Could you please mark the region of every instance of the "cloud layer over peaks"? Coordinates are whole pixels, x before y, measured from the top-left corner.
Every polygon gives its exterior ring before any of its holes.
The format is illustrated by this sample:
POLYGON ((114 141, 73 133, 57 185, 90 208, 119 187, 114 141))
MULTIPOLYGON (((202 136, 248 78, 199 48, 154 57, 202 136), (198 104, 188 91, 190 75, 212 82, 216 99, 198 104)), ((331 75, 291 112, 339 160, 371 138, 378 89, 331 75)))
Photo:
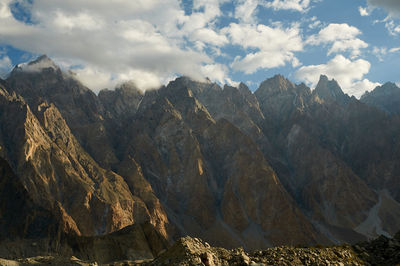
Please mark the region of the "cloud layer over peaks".
MULTIPOLYGON (((322 71, 341 82, 343 89, 357 95, 376 84, 368 80, 372 68, 368 54, 377 54, 377 46, 370 43, 371 38, 365 38, 365 29, 339 17, 324 19, 323 14, 331 11, 324 8, 329 2, 325 0, 111 0, 0 0, 0 74, 5 73, 13 64, 27 61, 41 54, 47 54, 63 69, 72 70, 77 78, 94 91, 114 87, 123 82, 132 81, 141 89, 157 88, 177 76, 184 75, 202 81, 207 77, 212 81, 234 85, 240 80, 253 85, 278 72, 290 77, 295 72, 296 82, 305 81, 312 85, 322 71), (9 47, 27 54, 24 60, 16 60, 6 52, 9 47), (346 73, 339 71, 342 65, 353 68, 346 73)), ((370 8, 377 3, 372 0, 363 0, 364 19, 369 19, 370 8)), ((360 4, 353 4, 354 13, 359 15, 360 4)), ((398 46, 392 46, 378 51, 388 51, 398 46)), ((342 5, 350 3, 340 0, 342 5)))
MULTIPOLYGON (((211 22, 220 14, 219 1, 194 1, 192 15, 186 15, 177 1, 172 0, 110 1, 101 0, 79 1, 44 0, 26 4, 31 16, 32 23, 25 23, 15 18, 11 12, 10 5, 12 1, 2 0, 0 11, 0 41, 11 45, 16 48, 38 54, 46 53, 65 65, 69 64, 79 66, 73 69, 81 80, 94 90, 98 90, 105 86, 112 87, 117 83, 126 80, 134 80, 141 87, 152 87, 160 85, 164 78, 170 77, 177 73, 194 77, 199 79, 203 78, 208 64, 215 65, 209 55, 188 44, 187 35, 193 41, 202 42, 206 45, 216 46, 223 45, 228 40, 214 31, 211 22)), ((207 73, 212 79, 225 82, 221 68, 217 71, 207 73)))
POLYGON ((367 90, 368 91, 381 84, 372 82, 363 77, 369 72, 371 66, 369 62, 363 59, 352 60, 344 57, 343 55, 336 55, 334 58, 325 64, 304 66, 299 69, 296 73, 296 76, 301 79, 313 87, 317 85, 320 73, 330 77, 334 77, 339 83, 345 93, 359 97, 367 90))

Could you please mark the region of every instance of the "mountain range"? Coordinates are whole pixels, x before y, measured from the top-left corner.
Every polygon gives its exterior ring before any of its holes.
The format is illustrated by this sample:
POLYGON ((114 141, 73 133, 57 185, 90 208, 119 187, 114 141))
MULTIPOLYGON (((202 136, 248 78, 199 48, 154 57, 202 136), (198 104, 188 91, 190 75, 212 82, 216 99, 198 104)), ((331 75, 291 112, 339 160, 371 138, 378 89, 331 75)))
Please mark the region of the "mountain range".
POLYGON ((173 240, 181 236, 200 237, 213 245, 228 248, 242 246, 248 251, 279 245, 353 243, 382 235, 392 237, 400 228, 400 89, 393 83, 387 83, 362 96, 360 100, 343 93, 338 83, 322 75, 314 91, 303 84, 294 84, 280 74, 265 80, 254 93, 243 82, 235 87, 181 77, 156 90, 141 91, 132 83, 124 83, 114 90, 102 90, 97 95, 79 82, 72 72, 63 72, 48 56, 42 56, 30 63, 16 66, 5 80, 0 80, 0 218, 0 256, 20 255, 40 249, 32 241, 53 250, 74 254, 94 249, 95 243, 106 237, 126 255, 129 248, 123 248, 121 235, 129 236, 141 250, 128 252, 131 257, 154 257, 173 240))

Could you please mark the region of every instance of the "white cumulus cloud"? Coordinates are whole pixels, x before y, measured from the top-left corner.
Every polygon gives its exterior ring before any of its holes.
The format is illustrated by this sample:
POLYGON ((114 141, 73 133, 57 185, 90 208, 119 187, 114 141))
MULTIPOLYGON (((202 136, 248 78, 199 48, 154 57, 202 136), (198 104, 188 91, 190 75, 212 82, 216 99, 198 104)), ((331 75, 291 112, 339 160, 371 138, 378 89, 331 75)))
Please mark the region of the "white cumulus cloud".
POLYGON ((200 70, 204 76, 212 80, 219 81, 217 82, 224 83, 231 83, 231 80, 226 78, 227 76, 227 69, 224 65, 218 64, 210 64, 202 66, 200 70))
MULTIPOLYGON (((88 0, 84 1, 76 0, 47 0, 35 1, 27 5, 33 23, 27 23, 17 20, 13 15, 10 8, 14 2, 27 3, 20 0, 0 0, 0 42, 34 54, 47 54, 58 62, 69 62, 71 66, 79 65, 83 67, 74 69, 79 79, 86 85, 96 91, 131 78, 138 86, 147 87, 158 86, 165 78, 177 75, 185 75, 195 78, 204 78, 204 71, 199 71, 214 63, 211 55, 198 48, 207 46, 216 47, 223 46, 228 42, 227 38, 215 28, 215 21, 221 14, 220 5, 227 0, 194 0, 191 15, 186 15, 178 0, 88 0)), ((228 71, 216 71, 215 76, 217 80, 226 80, 228 76, 222 77, 228 71)))
POLYGON ((213 30, 208 28, 202 28, 195 30, 189 38, 193 41, 198 41, 204 44, 210 44, 216 46, 222 46, 228 43, 228 40, 226 36, 222 34, 220 34, 213 30))
POLYGON ((297 65, 299 64, 298 59, 295 57, 294 52, 301 51, 303 50, 303 41, 300 34, 300 31, 297 25, 288 28, 276 27, 272 27, 261 24, 257 25, 231 23, 229 27, 223 29, 229 37, 232 43, 240 46, 246 49, 250 49, 257 50, 254 52, 249 52, 243 57, 237 56, 232 64, 233 69, 248 73, 253 73, 262 68, 271 68, 283 66, 288 62, 297 65))
POLYGON ((280 10, 285 10, 296 11, 304 13, 310 9, 311 2, 316 2, 321 0, 236 0, 235 2, 234 17, 241 22, 246 23, 257 23, 257 14, 256 12, 258 7, 261 6, 275 10, 275 11, 280 10))
POLYGON ((238 0, 234 13, 236 18, 240 21, 247 23, 252 23, 256 22, 256 16, 255 12, 259 4, 261 4, 259 0, 238 0))
POLYGON ((341 55, 336 55, 334 58, 325 64, 316 65, 302 66, 296 73, 296 77, 300 80, 305 82, 314 88, 318 82, 320 74, 323 74, 328 76, 337 80, 345 93, 359 97, 366 91, 370 91, 380 84, 378 83, 372 82, 364 77, 369 71, 371 66, 369 62, 363 59, 358 59, 353 61, 341 55))
POLYGON ((328 51, 328 55, 335 53, 349 51, 352 57, 355 57, 361 54, 361 49, 368 47, 367 43, 357 37, 362 32, 357 28, 344 23, 340 24, 333 23, 320 30, 318 34, 310 36, 307 41, 307 44, 314 45, 331 45, 328 51))
POLYGON ((369 16, 370 15, 368 9, 360 6, 359 8, 359 12, 361 16, 369 16))
POLYGON ((293 10, 301 12, 305 12, 309 9, 311 1, 309 0, 275 0, 271 1, 266 1, 264 4, 265 7, 272 8, 275 10, 293 10))

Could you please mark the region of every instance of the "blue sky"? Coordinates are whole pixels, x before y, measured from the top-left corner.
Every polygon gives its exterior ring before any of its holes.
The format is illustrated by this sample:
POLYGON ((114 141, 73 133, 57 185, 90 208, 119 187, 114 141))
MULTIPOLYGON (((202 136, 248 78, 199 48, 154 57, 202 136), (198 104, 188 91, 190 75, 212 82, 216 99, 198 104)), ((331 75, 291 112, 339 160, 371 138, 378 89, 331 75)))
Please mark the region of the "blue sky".
POLYGON ((142 89, 155 88, 180 75, 186 75, 199 80, 207 77, 218 83, 234 85, 243 80, 254 91, 260 82, 276 74, 280 73, 297 83, 304 82, 311 87, 315 86, 321 73, 339 81, 344 91, 358 97, 365 91, 387 81, 400 82, 400 1, 396 0, 222 0, 77 0, 0 0, 0 73, 4 78, 15 64, 22 64, 42 54, 46 54, 65 70, 69 69, 76 73, 76 78, 96 92, 104 88, 112 88, 121 83, 132 80, 142 89))

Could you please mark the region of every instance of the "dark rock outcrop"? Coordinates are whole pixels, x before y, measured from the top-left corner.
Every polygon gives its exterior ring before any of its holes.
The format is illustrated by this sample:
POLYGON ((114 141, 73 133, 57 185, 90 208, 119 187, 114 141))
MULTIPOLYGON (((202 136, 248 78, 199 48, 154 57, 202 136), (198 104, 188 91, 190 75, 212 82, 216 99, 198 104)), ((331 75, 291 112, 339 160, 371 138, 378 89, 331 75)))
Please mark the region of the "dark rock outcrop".
POLYGON ((254 251, 249 253, 240 248, 229 250, 215 247, 211 247, 208 243, 196 238, 185 237, 180 239, 164 253, 151 262, 143 264, 147 265, 213 265, 217 266, 222 265, 397 265, 400 261, 400 241, 395 237, 391 239, 382 236, 372 241, 359 243, 353 246, 347 245, 324 247, 321 245, 310 247, 301 247, 283 246, 261 250, 254 251))

